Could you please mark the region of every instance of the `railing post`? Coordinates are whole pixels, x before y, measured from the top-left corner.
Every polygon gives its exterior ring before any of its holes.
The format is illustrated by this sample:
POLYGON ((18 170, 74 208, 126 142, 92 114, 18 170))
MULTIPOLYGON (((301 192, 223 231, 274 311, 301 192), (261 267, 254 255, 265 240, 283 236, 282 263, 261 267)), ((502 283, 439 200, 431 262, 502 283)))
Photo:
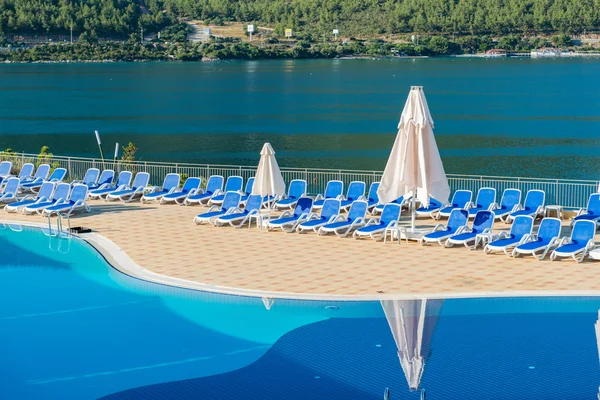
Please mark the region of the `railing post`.
POLYGON ((71 167, 71 159, 72 158, 68 157, 67 162, 68 176, 71 178, 73 178, 71 167))

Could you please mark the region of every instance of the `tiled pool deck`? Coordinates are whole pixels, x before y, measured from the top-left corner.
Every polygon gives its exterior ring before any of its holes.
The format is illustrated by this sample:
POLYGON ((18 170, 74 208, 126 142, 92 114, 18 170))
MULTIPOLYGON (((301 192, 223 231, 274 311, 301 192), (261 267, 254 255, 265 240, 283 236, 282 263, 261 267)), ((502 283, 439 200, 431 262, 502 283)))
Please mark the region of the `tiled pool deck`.
MULTIPOLYGON (((155 273, 202 283, 251 290, 310 294, 351 295, 487 292, 542 290, 552 291, 573 290, 600 290, 600 262, 586 261, 579 265, 570 259, 552 262, 548 259, 539 262, 529 256, 514 259, 501 254, 486 255, 482 250, 470 251, 463 246, 444 248, 436 245, 424 247, 416 243, 387 243, 332 236, 261 231, 255 228, 236 229, 231 227, 196 226, 191 220, 206 208, 192 207, 110 203, 91 201, 92 213, 72 217, 72 225, 89 227, 122 248, 137 264, 155 273)), ((46 219, 36 216, 25 216, 1 212, 0 220, 46 223, 46 219)), ((417 224, 434 226, 437 222, 427 219, 419 219, 417 224)), ((510 229, 507 225, 497 222, 495 230, 510 229)), ((409 223, 408 215, 404 223, 409 223)))

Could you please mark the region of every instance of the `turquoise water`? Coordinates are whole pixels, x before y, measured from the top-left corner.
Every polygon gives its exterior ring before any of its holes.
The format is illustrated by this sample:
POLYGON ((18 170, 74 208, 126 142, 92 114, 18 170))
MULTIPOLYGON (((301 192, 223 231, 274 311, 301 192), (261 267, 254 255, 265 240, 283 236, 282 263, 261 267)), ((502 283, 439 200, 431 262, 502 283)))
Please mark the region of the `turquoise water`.
POLYGON ((583 59, 425 59, 421 60, 323 60, 193 63, 2 65, 0 71, 0 146, 33 152, 49 144, 55 153, 88 156, 98 156, 93 130, 102 132, 106 154, 112 154, 115 142, 136 142, 142 159, 233 164, 256 164, 262 143, 269 140, 274 146, 282 166, 371 169, 382 170, 395 136, 397 123, 410 86, 423 84, 436 125, 436 134, 447 173, 532 176, 562 178, 598 179, 600 139, 598 129, 600 118, 600 59, 583 59))
MULTIPOLYGON (((38 229, 0 224, 0 396, 3 400, 44 399, 152 399, 309 400, 381 399, 385 388, 390 388, 393 399, 418 400, 420 392, 410 391, 398 359, 395 343, 379 301, 351 302, 276 300, 268 311, 261 299, 191 291, 144 282, 122 274, 111 268, 92 248, 79 239, 50 238, 38 229)), ((420 387, 426 390, 427 399, 570 399, 595 398, 600 382, 600 371, 594 325, 600 305, 600 298, 494 298, 476 299, 433 300, 442 310, 429 316, 424 325, 425 365, 420 387)))

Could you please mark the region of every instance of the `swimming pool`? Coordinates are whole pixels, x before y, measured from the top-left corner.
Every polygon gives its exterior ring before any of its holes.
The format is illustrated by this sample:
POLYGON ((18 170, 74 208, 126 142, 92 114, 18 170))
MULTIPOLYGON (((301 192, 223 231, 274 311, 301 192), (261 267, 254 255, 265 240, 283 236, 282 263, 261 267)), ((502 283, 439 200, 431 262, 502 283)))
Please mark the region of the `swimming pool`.
MULTIPOLYGON (((387 386, 393 399, 419 399, 420 391, 410 391, 382 305, 377 301, 312 301, 276 299, 272 305, 258 298, 209 293, 164 286, 131 278, 110 267, 97 251, 82 240, 48 237, 38 228, 0 225, 0 399, 279 399, 381 399, 387 386)), ((426 390, 427 399, 570 399, 595 398, 600 384, 600 370, 594 325, 598 317, 600 298, 560 297, 433 300, 439 306, 423 326, 423 357, 425 361, 419 386, 426 390)))

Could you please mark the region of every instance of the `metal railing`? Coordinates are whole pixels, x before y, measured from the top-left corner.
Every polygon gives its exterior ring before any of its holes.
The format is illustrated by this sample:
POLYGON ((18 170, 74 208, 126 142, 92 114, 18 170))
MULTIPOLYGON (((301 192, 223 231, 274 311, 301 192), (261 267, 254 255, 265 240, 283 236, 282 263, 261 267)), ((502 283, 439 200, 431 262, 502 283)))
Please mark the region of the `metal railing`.
MULTIPOLYGON (((154 162, 143 161, 127 162, 76 157, 52 156, 40 156, 32 154, 0 152, 0 160, 13 161, 14 172, 18 172, 22 163, 31 162, 35 164, 47 163, 54 167, 67 168, 69 180, 81 179, 89 168, 105 168, 114 169, 116 173, 125 170, 151 173, 151 185, 160 185, 166 173, 178 173, 186 177, 200 177, 206 179, 212 175, 221 175, 225 177, 237 175, 243 177, 245 181, 256 173, 256 166, 242 166, 154 162)), ((546 192, 546 204, 560 205, 566 208, 576 208, 585 207, 590 194, 597 192, 599 186, 597 181, 494 176, 483 176, 446 174, 452 191, 459 189, 469 189, 475 194, 481 187, 493 187, 498 191, 498 202, 503 191, 508 188, 519 188, 524 195, 529 189, 540 189, 546 192)), ((309 193, 318 193, 323 191, 327 182, 331 180, 342 180, 346 186, 352 181, 363 181, 368 185, 381 179, 382 171, 346 170, 318 169, 314 168, 292 168, 282 167, 282 174, 286 182, 296 179, 307 180, 309 193)))

